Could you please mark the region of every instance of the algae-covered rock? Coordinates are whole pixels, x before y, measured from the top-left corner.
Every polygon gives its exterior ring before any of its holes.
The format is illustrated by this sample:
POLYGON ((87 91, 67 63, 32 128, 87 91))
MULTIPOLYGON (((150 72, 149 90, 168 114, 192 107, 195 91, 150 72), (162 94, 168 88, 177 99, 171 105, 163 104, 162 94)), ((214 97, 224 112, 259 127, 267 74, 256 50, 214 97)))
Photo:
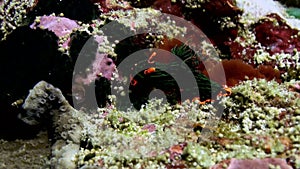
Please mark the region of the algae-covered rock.
POLYGON ((75 155, 79 150, 79 146, 83 135, 83 130, 84 124, 83 124, 86 120, 85 114, 81 112, 76 110, 72 107, 70 105, 63 95, 59 89, 44 81, 41 81, 31 90, 22 107, 27 111, 19 115, 19 118, 29 125, 43 125, 47 127, 48 131, 49 139, 54 143, 52 147, 51 164, 54 168, 75 168, 75 163, 73 162, 75 155))

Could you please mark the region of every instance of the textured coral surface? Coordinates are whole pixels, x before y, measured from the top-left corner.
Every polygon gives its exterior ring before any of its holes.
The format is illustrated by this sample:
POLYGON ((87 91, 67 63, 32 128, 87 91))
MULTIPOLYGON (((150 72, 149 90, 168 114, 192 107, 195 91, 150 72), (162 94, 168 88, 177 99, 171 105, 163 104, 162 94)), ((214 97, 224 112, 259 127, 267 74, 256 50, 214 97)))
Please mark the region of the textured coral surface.
POLYGON ((300 20, 298 19, 299 1, 249 0, 53 0, 0 0, 0 70, 2 77, 0 84, 0 168, 55 168, 59 169, 132 168, 209 168, 214 169, 265 168, 300 169, 300 20))

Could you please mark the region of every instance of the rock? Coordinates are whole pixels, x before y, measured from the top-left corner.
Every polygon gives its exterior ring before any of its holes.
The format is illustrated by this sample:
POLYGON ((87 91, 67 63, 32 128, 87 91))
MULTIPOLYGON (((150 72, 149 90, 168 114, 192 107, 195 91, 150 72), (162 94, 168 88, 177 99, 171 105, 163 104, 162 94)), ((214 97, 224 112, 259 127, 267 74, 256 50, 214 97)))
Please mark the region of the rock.
POLYGON ((68 102, 62 94, 60 90, 52 85, 44 81, 39 81, 30 92, 23 105, 23 107, 26 111, 25 113, 19 114, 19 118, 29 125, 46 125, 48 129, 48 135, 53 144, 52 149, 52 154, 51 165, 55 168, 76 168, 75 161, 74 163, 75 154, 79 151, 80 143, 84 136, 84 127, 87 122, 87 115, 80 111, 75 110, 68 102))

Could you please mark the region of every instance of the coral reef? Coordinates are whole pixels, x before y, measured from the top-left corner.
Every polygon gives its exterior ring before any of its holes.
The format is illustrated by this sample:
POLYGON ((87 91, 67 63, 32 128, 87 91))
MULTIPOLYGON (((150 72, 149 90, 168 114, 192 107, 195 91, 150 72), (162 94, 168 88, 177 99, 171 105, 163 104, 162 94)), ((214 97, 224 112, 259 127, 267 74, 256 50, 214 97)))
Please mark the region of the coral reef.
MULTIPOLYGON (((263 79, 259 80, 254 79, 242 83, 232 89, 232 93, 229 97, 221 96, 218 100, 225 105, 225 115, 223 119, 230 120, 226 123, 219 120, 215 115, 216 110, 213 104, 200 105, 199 101, 189 102, 184 102, 180 105, 171 106, 162 103, 162 100, 153 100, 139 110, 129 110, 122 112, 112 107, 98 109, 95 113, 90 114, 75 110, 66 101, 59 90, 46 82, 39 82, 30 93, 23 106, 28 113, 21 115, 21 119, 30 124, 36 124, 44 121, 53 133, 53 138, 51 166, 61 168, 72 168, 83 167, 87 168, 132 167, 174 167, 190 168, 199 167, 207 168, 226 159, 235 157, 239 159, 275 157, 295 157, 298 153, 297 145, 299 140, 297 134, 299 125, 297 121, 299 114, 299 93, 289 91, 289 88, 294 86, 300 82, 292 82, 280 84, 274 81, 268 82, 263 79), (207 137, 201 134, 202 129, 211 130, 214 134, 207 137), (219 124, 209 126, 207 118, 219 124), (48 121, 43 120, 46 116, 48 121), (57 106, 49 108, 50 105, 57 106), (287 110, 285 105, 289 105, 287 110)), ((294 166, 299 164, 297 155, 294 166)), ((227 163, 233 167, 236 163, 227 163)), ((276 162, 270 164, 282 165, 276 162)), ((246 161, 240 163, 247 165, 246 161)), ((268 165, 264 163, 260 165, 268 165)))
POLYGON ((0 84, 0 147, 1 153, 0 168, 63 168, 70 169, 83 168, 249 168, 300 168, 300 80, 299 39, 300 21, 296 10, 287 6, 298 6, 297 1, 281 1, 285 6, 276 1, 240 0, 138 0, 39 0, 31 1, 0 0, 0 70, 2 77, 0 84), (195 85, 186 87, 181 84, 192 84, 195 79, 195 85), (130 103, 122 100, 128 96, 130 103))

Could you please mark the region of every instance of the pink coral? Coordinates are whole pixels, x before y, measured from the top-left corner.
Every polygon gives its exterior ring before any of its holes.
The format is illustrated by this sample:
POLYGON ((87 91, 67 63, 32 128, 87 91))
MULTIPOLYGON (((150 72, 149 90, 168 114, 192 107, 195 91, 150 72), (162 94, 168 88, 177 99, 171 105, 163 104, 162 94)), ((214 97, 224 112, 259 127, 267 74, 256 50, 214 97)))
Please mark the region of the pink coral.
POLYGON ((143 126, 144 131, 145 130, 148 130, 148 132, 153 132, 157 129, 156 128, 155 124, 147 124, 143 126))
POLYGON ((116 67, 116 66, 111 58, 109 58, 107 54, 101 54, 97 53, 95 59, 92 64, 92 71, 88 74, 87 74, 86 78, 79 77, 75 80, 78 82, 82 82, 84 85, 88 85, 90 84, 97 79, 97 77, 101 76, 106 78, 109 80, 111 80, 113 72, 115 71, 116 67))
MULTIPOLYGON (((29 28, 35 29, 38 27, 44 29, 46 29, 53 32, 56 36, 60 38, 65 36, 71 33, 74 29, 79 27, 79 26, 75 21, 68 18, 63 17, 51 16, 47 16, 45 15, 40 17, 39 22, 35 22, 29 26, 31 27, 29 28)), ((69 45, 70 39, 69 37, 62 43, 62 47, 66 49, 69 45)))
POLYGON ((45 15, 41 17, 39 23, 36 23, 36 22, 29 26, 33 29, 34 29, 37 27, 47 29, 55 33, 56 36, 61 37, 62 37, 72 32, 72 30, 79 27, 79 25, 73 20, 63 17, 49 16, 45 16, 45 15))

